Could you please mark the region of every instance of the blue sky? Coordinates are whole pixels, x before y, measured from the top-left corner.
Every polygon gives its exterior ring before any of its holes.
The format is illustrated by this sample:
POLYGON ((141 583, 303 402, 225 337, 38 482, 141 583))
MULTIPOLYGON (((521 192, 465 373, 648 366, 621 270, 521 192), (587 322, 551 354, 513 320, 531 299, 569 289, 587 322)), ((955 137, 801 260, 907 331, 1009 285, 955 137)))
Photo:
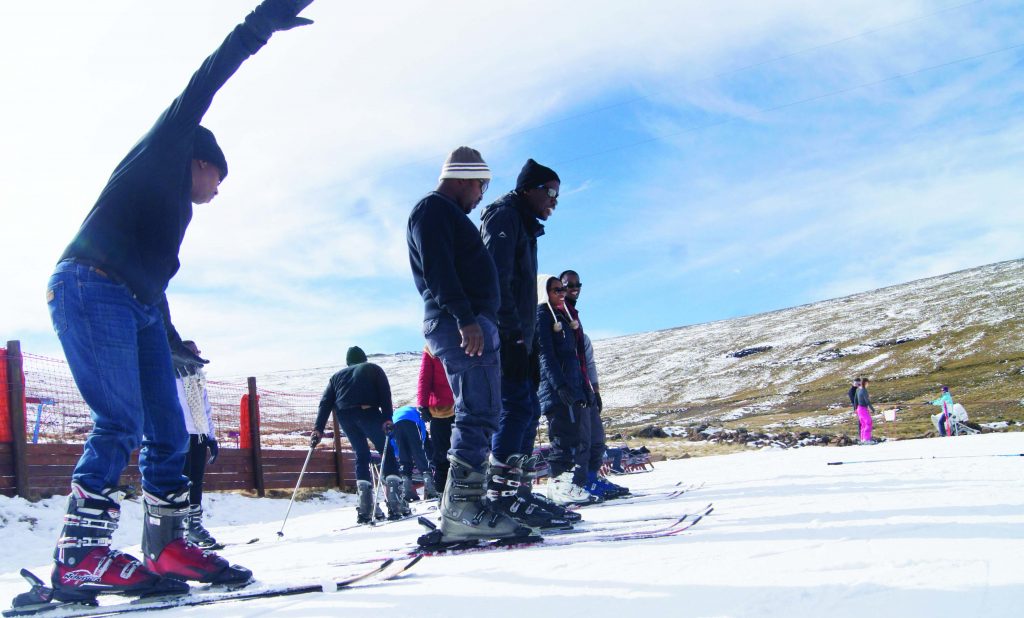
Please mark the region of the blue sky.
MULTIPOLYGON (((888 1, 667 2, 395 2, 382 7, 319 0, 307 10, 315 25, 275 36, 219 93, 205 121, 225 148, 232 172, 214 203, 196 210, 169 293, 177 327, 212 359, 212 376, 340 364, 349 344, 374 353, 420 349, 421 307, 409 274, 404 237, 407 211, 435 185, 440 165, 449 150, 464 143, 480 149, 496 174, 484 204, 511 190, 520 167, 529 156, 559 171, 563 194, 538 249, 542 272, 578 269, 585 284, 581 307, 586 328, 600 338, 734 317, 802 304, 1021 256, 1024 245, 1021 174, 1024 157, 1024 5, 1006 0, 888 1)), ((0 45, 6 95, 0 99, 0 183, 9 257, 0 267, 5 296, 0 335, 37 354, 60 355, 42 299, 47 276, 113 168, 253 2, 188 0, 171 4, 40 2, 0 7, 0 20, 20 25, 0 45)))

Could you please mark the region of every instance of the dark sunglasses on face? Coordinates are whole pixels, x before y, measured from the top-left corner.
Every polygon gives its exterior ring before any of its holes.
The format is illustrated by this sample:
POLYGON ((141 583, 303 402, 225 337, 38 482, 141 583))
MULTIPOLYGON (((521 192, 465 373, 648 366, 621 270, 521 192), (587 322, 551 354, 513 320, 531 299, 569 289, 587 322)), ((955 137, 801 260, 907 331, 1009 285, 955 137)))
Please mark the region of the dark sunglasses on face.
POLYGON ((567 291, 565 287, 555 287, 548 290, 557 294, 563 294, 567 291))
POLYGON ((535 188, 546 190, 545 191, 548 197, 556 199, 559 197, 559 193, 556 189, 548 187, 545 185, 540 185, 535 188))
POLYGON ((486 192, 489 186, 489 180, 481 179, 477 179, 480 183, 480 189, 482 194, 486 192))
POLYGON ((581 289, 583 284, 581 283, 572 284, 574 283, 569 283, 564 286, 568 289, 581 289))

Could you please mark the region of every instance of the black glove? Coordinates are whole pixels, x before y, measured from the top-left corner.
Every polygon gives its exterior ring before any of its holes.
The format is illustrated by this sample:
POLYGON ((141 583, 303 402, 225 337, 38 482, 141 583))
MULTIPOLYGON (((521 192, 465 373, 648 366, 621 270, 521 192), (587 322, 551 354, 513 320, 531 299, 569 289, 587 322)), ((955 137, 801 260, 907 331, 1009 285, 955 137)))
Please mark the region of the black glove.
POLYGON ((310 448, 315 448, 319 444, 321 440, 323 435, 322 431, 314 429, 311 434, 310 439, 310 448))
POLYGON ((599 392, 594 391, 594 395, 595 403, 598 413, 601 413, 603 410, 603 402, 599 392))
POLYGON ((265 0, 244 19, 245 25, 265 43, 274 32, 288 30, 297 27, 312 24, 312 20, 296 16, 314 0, 265 0))
POLYGON ((432 416, 430 412, 429 407, 425 406, 421 406, 417 408, 422 420, 426 423, 432 420, 432 416))
POLYGON ((527 380, 530 373, 530 362, 529 355, 520 333, 514 331, 501 335, 500 357, 501 361, 502 377, 515 381, 527 380))
POLYGON ((565 406, 570 407, 574 405, 577 401, 571 389, 567 386, 562 386, 557 389, 557 393, 560 400, 565 406))
POLYGON ((219 446, 217 441, 215 437, 209 436, 206 442, 208 448, 210 452, 210 457, 208 460, 208 464, 213 464, 216 460, 219 454, 219 446))
POLYGON ((202 358, 190 350, 180 342, 176 342, 171 345, 171 358, 175 371, 178 376, 194 375, 198 369, 209 363, 209 360, 202 358))
POLYGON ((393 421, 389 419, 390 420, 385 420, 383 424, 382 423, 382 428, 385 434, 389 434, 392 432, 394 425, 393 421))

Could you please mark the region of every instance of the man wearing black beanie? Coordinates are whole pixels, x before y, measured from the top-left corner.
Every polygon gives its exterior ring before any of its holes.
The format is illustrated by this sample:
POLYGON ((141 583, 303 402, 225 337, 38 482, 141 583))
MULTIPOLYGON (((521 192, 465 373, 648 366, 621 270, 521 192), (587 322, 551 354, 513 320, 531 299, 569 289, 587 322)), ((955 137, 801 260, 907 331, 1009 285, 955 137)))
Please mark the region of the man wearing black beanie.
MULTIPOLYGON (((500 342, 502 410, 499 417, 498 430, 492 437, 491 467, 500 470, 489 475, 489 479, 504 479, 509 487, 495 487, 499 507, 532 528, 565 525, 564 513, 550 513, 547 504, 535 499, 530 491, 511 492, 532 471, 531 460, 540 413, 535 384, 531 378, 537 300, 537 239, 545 232, 541 221, 546 221, 556 208, 561 179, 553 170, 529 158, 518 176, 515 190, 503 196, 487 207, 482 213, 481 236, 496 265, 500 292, 498 319, 500 342)), ((529 482, 521 484, 529 489, 529 482)))
POLYGON ((188 593, 187 579, 216 584, 241 584, 251 579, 253 573, 185 541, 189 508, 189 480, 183 473, 189 441, 177 395, 172 357, 186 367, 207 363, 183 344, 170 324, 165 289, 179 267, 178 252, 196 205, 211 202, 227 172, 226 159, 211 131, 199 125, 217 92, 247 59, 265 45, 273 33, 312 23, 297 15, 313 0, 265 0, 229 33, 218 49, 204 61, 184 89, 116 168, 60 260, 48 284, 47 299, 51 318, 79 391, 92 411, 94 425, 74 471, 64 526, 57 543, 51 580, 55 600, 94 604, 98 593, 141 595, 188 593), (120 509, 119 479, 133 451, 141 445, 139 457, 145 513, 141 548, 144 562, 110 548, 120 509))

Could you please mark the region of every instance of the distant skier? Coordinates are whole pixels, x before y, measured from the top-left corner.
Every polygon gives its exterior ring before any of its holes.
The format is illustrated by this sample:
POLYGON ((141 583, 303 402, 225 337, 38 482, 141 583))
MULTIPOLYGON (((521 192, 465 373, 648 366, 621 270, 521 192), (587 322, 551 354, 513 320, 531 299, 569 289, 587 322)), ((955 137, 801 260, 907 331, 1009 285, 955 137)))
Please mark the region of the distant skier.
MULTIPOLYGON (((555 514, 548 509, 556 506, 532 493, 532 477, 536 464, 533 454, 540 413, 535 384, 531 378, 531 357, 534 351, 537 297, 537 243, 545 231, 543 224, 556 209, 561 180, 554 170, 529 159, 521 169, 514 189, 486 207, 482 213, 480 232, 484 245, 494 260, 497 271, 500 295, 498 314, 501 368, 501 409, 497 429, 492 438, 491 467, 499 472, 490 476, 506 486, 494 485, 495 504, 520 522, 531 527, 550 527, 555 514)), ((563 517, 553 523, 560 527, 567 523, 563 517)))
POLYGON ((159 307, 166 304, 165 288, 179 267, 178 252, 192 215, 192 205, 211 202, 228 171, 226 160, 212 132, 199 124, 217 92, 247 58, 264 46, 274 32, 312 23, 297 16, 312 0, 264 0, 202 64, 189 83, 115 169, 74 238, 64 252, 48 284, 47 297, 50 316, 78 388, 92 412, 94 426, 74 471, 64 526, 57 543, 52 580, 56 601, 92 602, 99 593, 151 594, 188 592, 187 580, 235 584, 249 580, 252 573, 186 541, 186 524, 189 516, 188 479, 183 474, 188 438, 176 392, 171 354, 197 367, 206 362, 182 346, 171 351, 159 307), (142 550, 146 564, 109 546, 120 515, 119 480, 132 452, 141 445, 139 460, 144 498, 142 550))
POLYGON ((547 418, 551 449, 548 459, 551 471, 548 486, 548 498, 560 505, 581 504, 601 500, 586 490, 586 474, 575 462, 580 446, 580 419, 587 405, 589 388, 580 360, 584 355, 581 342, 574 334, 579 325, 569 314, 564 302, 566 291, 559 279, 550 276, 545 285, 547 299, 537 307, 537 343, 539 351, 541 379, 539 394, 541 409, 547 418))
POLYGON ((584 352, 580 359, 585 379, 587 383, 588 405, 581 412, 581 437, 580 448, 575 461, 585 471, 586 477, 586 489, 593 495, 607 499, 617 498, 628 494, 629 490, 610 481, 600 472, 603 465, 606 448, 605 433, 601 414, 603 407, 599 389, 599 381, 592 343, 581 323, 577 306, 583 285, 577 272, 573 270, 565 270, 559 276, 562 286, 566 289, 565 304, 571 318, 580 326, 575 332, 584 352))
POLYGON ((945 437, 949 435, 950 416, 953 410, 954 402, 949 390, 948 386, 943 385, 941 388, 942 395, 937 399, 928 403, 934 406, 940 406, 943 410, 939 413, 931 416, 932 423, 941 437, 945 437))
MULTIPOLYGON (((204 549, 222 549, 223 547, 203 525, 203 510, 202 503, 205 471, 207 464, 214 464, 219 454, 219 446, 215 435, 211 405, 209 401, 204 370, 190 363, 174 359, 177 392, 189 438, 189 448, 185 462, 184 473, 190 480, 187 537, 190 542, 204 549)), ((182 345, 198 356, 202 353, 193 341, 185 340, 182 345)), ((177 333, 172 333, 171 338, 176 337, 177 333)))
MULTIPOLYGON (((852 382, 848 394, 854 414, 857 415, 857 411, 856 394, 861 385, 861 378, 855 378, 852 382)), ((858 436, 860 433, 861 423, 858 415, 858 436)))
POLYGON ((860 444, 875 444, 876 442, 872 437, 873 422, 872 417, 876 412, 871 403, 868 392, 869 379, 865 377, 860 380, 861 384, 856 392, 855 399, 857 407, 856 411, 860 421, 860 444))
POLYGON ((386 488, 385 492, 389 519, 398 519, 408 515, 411 511, 402 496, 402 483, 396 456, 385 434, 391 431, 393 410, 390 384, 384 371, 380 366, 368 362, 365 352, 356 345, 347 349, 346 358, 347 367, 337 372, 331 377, 319 403, 318 415, 311 435, 310 446, 315 447, 321 440, 329 417, 332 412, 355 452, 358 503, 357 508, 357 523, 369 523, 373 516, 373 486, 370 470, 371 455, 368 442, 372 442, 382 459, 381 472, 386 488))
POLYGON ((417 408, 424 421, 429 421, 429 433, 432 450, 430 454, 433 467, 434 486, 440 493, 446 485, 449 468, 448 454, 451 444, 451 437, 454 420, 454 397, 441 362, 426 346, 423 353, 417 386, 417 408))
POLYGON ((403 498, 408 501, 420 499, 412 485, 413 467, 419 469, 423 475, 424 499, 438 498, 438 496, 424 449, 424 443, 427 437, 426 427, 417 409, 412 406, 402 406, 394 411, 392 418, 393 426, 391 440, 400 468, 403 498))
POLYGON ((455 418, 449 455, 450 469, 441 504, 440 534, 420 537, 423 545, 471 540, 530 536, 531 529, 520 525, 485 497, 490 487, 487 473, 488 456, 501 405, 498 331, 495 325, 500 298, 496 268, 468 214, 479 204, 492 176, 479 151, 462 146, 451 153, 443 166, 437 188, 414 206, 408 219, 407 236, 410 264, 416 288, 425 302, 423 331, 431 353, 441 359, 454 394, 455 418))

